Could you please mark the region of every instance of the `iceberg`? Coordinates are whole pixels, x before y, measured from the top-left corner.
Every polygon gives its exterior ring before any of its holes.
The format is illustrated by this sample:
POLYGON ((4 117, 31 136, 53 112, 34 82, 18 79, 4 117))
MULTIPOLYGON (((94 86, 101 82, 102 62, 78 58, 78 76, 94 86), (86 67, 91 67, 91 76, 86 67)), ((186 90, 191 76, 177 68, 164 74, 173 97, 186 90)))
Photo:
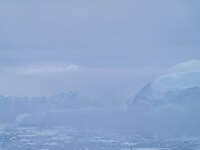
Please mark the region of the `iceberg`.
POLYGON ((162 104, 166 104, 171 105, 176 104, 180 105, 181 104, 191 104, 194 102, 199 102, 200 100, 200 60, 193 60, 178 64, 171 68, 164 74, 160 76, 151 82, 149 83, 142 89, 139 92, 135 97, 133 101, 130 102, 133 104, 155 104, 157 105, 162 104))

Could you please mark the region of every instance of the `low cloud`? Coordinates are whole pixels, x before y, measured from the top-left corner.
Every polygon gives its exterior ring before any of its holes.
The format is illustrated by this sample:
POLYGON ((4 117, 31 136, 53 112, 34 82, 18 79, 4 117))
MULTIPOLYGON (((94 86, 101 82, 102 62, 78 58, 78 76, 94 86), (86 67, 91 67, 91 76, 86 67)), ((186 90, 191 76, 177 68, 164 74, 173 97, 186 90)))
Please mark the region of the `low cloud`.
POLYGON ((38 74, 55 73, 59 73, 74 72, 79 70, 80 68, 80 66, 73 64, 67 64, 69 65, 63 64, 51 64, 49 65, 39 65, 25 66, 21 67, 23 66, 12 68, 8 68, 4 70, 7 72, 19 74, 30 75, 38 74))

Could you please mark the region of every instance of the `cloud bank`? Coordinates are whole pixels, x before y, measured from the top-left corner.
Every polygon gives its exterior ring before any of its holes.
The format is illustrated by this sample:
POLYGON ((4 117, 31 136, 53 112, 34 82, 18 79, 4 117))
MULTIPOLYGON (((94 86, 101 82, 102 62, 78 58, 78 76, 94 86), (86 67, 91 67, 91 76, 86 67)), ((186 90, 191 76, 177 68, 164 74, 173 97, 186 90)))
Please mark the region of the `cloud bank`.
POLYGON ((12 68, 8 69, 7 68, 7 72, 12 72, 18 74, 33 75, 42 74, 57 73, 61 73, 74 72, 79 70, 80 68, 80 66, 73 64, 67 65, 63 64, 59 65, 58 64, 56 65, 38 65, 22 67, 18 67, 11 69, 12 68))

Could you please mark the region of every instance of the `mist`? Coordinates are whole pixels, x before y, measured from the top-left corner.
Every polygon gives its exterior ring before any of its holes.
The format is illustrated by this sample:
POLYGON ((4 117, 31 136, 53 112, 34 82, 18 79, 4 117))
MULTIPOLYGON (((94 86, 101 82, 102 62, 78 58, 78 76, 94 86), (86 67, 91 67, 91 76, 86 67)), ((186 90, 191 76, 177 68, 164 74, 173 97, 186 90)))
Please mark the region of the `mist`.
POLYGON ((177 150, 195 150, 200 148, 200 134, 199 129, 200 121, 198 116, 199 112, 200 84, 199 76, 200 72, 199 17, 199 1, 174 0, 163 1, 155 0, 112 0, 90 1, 70 0, 66 1, 62 0, 24 1, 9 0, 0 2, 0 150, 69 150, 158 150, 162 149, 177 150))

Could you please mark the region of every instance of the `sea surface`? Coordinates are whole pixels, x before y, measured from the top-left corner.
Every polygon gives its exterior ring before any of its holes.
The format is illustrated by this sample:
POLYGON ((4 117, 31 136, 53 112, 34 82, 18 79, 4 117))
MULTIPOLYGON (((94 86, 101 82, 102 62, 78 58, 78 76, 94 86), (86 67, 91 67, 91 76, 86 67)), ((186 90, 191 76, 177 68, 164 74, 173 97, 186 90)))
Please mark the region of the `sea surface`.
POLYGON ((161 138, 158 136, 154 136, 148 137, 137 134, 132 135, 130 134, 106 133, 99 130, 85 130, 83 131, 75 129, 65 127, 61 126, 53 127, 48 127, 24 126, 2 126, 0 129, 0 150, 200 150, 200 137, 188 137, 166 138, 161 138))

